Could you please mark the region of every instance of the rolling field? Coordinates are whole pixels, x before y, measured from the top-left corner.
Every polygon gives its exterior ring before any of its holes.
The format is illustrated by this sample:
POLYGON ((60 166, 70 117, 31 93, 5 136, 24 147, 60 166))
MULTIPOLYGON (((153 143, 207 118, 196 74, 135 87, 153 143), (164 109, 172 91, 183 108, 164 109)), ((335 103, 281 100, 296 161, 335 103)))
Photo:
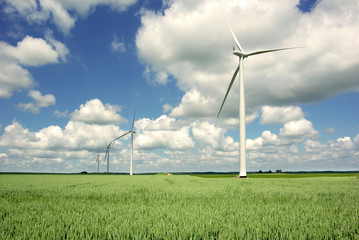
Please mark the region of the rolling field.
POLYGON ((245 238, 298 239, 359 239, 359 180, 358 176, 295 178, 250 178, 244 179, 222 178, 204 178, 193 176, 136 175, 132 176, 110 175, 56 175, 0 174, 1 239, 241 239, 245 238))

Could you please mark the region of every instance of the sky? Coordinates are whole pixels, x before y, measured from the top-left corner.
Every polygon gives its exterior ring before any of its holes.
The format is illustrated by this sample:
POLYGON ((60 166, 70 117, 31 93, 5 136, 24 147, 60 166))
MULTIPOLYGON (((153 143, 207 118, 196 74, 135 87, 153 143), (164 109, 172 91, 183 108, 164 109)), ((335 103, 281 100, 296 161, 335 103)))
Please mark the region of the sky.
MULTIPOLYGON (((190 0, 86 0, 82 1, 60 0, 0 0, 0 171, 73 173, 82 171, 93 172, 97 170, 96 157, 100 154, 100 172, 106 171, 105 152, 107 143, 130 130, 133 116, 136 109, 133 173, 154 172, 210 171, 239 171, 238 114, 238 78, 235 82, 219 117, 217 114, 233 74, 238 64, 238 57, 233 54, 234 41, 228 27, 229 23, 245 52, 277 48, 305 46, 301 48, 247 57, 244 64, 247 134, 247 171, 283 170, 290 171, 359 170, 359 4, 357 0, 292 0, 217 0, 194 1, 190 0)), ((110 172, 130 172, 130 139, 127 135, 113 143, 110 153, 110 172)))

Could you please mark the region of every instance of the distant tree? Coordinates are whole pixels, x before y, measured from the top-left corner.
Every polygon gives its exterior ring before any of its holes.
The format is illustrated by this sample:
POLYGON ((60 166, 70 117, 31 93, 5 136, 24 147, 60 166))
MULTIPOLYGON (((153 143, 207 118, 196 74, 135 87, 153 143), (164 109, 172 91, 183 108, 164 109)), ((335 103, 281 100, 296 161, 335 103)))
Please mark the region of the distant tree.
POLYGON ((259 173, 263 173, 262 170, 259 170, 259 173))
POLYGON ((87 174, 87 171, 82 171, 81 174, 87 174))
POLYGON ((282 171, 283 170, 280 169, 276 170, 276 173, 282 173, 282 171))
POLYGON ((272 171, 270 170, 267 172, 272 173, 272 171))

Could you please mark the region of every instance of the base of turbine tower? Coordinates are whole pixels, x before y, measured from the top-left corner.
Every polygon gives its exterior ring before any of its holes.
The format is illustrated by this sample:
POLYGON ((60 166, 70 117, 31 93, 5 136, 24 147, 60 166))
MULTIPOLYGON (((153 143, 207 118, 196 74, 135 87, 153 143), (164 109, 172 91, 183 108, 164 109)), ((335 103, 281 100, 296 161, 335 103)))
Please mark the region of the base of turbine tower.
POLYGON ((239 175, 235 176, 235 178, 246 178, 248 176, 242 176, 239 175))

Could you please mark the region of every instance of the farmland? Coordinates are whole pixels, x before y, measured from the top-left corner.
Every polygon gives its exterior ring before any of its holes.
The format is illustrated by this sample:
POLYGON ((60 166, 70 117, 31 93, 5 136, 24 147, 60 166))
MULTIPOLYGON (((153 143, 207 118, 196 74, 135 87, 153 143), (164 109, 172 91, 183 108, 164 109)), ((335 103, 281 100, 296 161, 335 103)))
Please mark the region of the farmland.
POLYGON ((222 178, 205 178, 194 176, 137 175, 133 176, 113 175, 64 175, 0 174, 1 229, 0 238, 5 239, 136 239, 218 239, 261 238, 322 239, 326 238, 359 239, 359 178, 355 175, 336 177, 321 176, 317 177, 285 178, 250 178, 244 179, 222 178))

